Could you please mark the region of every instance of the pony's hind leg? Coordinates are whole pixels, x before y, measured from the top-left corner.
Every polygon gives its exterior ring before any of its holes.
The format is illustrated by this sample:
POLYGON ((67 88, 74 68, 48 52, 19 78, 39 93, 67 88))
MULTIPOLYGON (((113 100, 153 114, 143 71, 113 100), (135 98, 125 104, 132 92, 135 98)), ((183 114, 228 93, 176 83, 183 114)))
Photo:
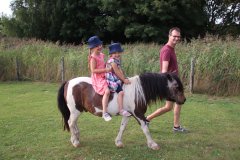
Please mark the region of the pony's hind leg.
POLYGON ((77 121, 80 114, 81 113, 77 110, 72 111, 70 113, 70 117, 68 122, 71 134, 71 138, 70 140, 72 144, 74 147, 78 147, 80 145, 79 136, 79 130, 77 125, 77 121))
POLYGON ((123 116, 122 119, 120 128, 117 136, 115 140, 115 145, 118 147, 123 147, 124 146, 122 142, 122 136, 125 129, 127 125, 130 118, 131 117, 127 117, 123 116))

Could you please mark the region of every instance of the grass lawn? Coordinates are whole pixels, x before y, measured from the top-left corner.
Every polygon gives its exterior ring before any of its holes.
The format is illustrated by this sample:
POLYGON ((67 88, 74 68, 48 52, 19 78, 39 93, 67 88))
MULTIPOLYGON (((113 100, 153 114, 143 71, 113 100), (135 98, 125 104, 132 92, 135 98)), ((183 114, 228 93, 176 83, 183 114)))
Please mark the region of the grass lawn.
MULTIPOLYGON (((155 151, 148 148, 146 143, 146 139, 135 119, 131 119, 124 134, 123 140, 125 147, 121 149, 115 147, 114 140, 117 135, 120 124, 121 116, 115 117, 110 122, 106 122, 102 119, 86 113, 80 116, 78 123, 80 130, 80 140, 81 146, 78 148, 74 148, 69 141, 70 137, 70 133, 63 131, 61 115, 57 108, 56 97, 59 85, 60 84, 21 82, 0 82, 0 160, 19 160, 23 159, 30 160, 83 160, 90 160, 94 159, 105 160, 140 160, 157 160, 162 159, 166 160, 181 159, 198 160, 196 159, 213 160, 230 160, 239 159, 240 155, 240 130, 239 126, 240 118, 240 97, 214 97, 203 95, 187 95, 187 101, 183 107, 181 117, 182 124, 192 132, 185 134, 172 134, 173 112, 167 113, 153 120, 150 125, 150 131, 154 140, 161 146, 161 150, 155 151)), ((164 105, 164 101, 150 106, 146 114, 152 113, 158 106, 164 105)))

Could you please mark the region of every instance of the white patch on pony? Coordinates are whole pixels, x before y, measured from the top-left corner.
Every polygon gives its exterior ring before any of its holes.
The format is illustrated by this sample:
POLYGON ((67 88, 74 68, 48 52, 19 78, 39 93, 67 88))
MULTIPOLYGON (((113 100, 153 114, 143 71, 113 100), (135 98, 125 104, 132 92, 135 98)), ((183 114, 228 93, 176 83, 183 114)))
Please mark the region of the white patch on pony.
POLYGON ((69 81, 68 87, 67 94, 66 98, 68 103, 67 104, 71 113, 75 112, 79 112, 76 108, 76 106, 73 95, 73 87, 81 82, 85 82, 91 84, 92 84, 91 78, 89 77, 78 77, 76 78, 75 78, 69 81))
POLYGON ((135 91, 134 95, 137 97, 135 97, 137 102, 139 102, 141 104, 146 105, 146 101, 145 97, 141 83, 139 76, 136 76, 131 79, 136 80, 132 82, 136 82, 134 84, 135 91))
POLYGON ((176 80, 174 78, 172 81, 168 80, 168 88, 176 88, 178 85, 176 80))
POLYGON ((96 107, 94 107, 94 108, 96 112, 94 113, 102 112, 102 110, 96 107))
MULTIPOLYGON (((124 85, 123 86, 124 95, 123 102, 123 107, 124 109, 133 113, 134 113, 135 107, 135 101, 139 102, 141 104, 146 104, 146 102, 143 90, 141 85, 139 76, 135 76, 129 79, 131 83, 132 84, 124 85)), ((111 115, 115 115, 119 112, 118 108, 117 99, 117 93, 115 93, 113 99, 109 104, 107 110, 111 115)))
POLYGON ((72 79, 68 82, 74 84, 74 86, 79 83, 81 82, 85 82, 91 84, 92 84, 92 81, 90 77, 79 77, 72 79))
POLYGON ((114 93, 113 98, 109 103, 107 108, 107 112, 112 115, 116 115, 119 111, 118 107, 117 98, 118 94, 116 93, 114 93))

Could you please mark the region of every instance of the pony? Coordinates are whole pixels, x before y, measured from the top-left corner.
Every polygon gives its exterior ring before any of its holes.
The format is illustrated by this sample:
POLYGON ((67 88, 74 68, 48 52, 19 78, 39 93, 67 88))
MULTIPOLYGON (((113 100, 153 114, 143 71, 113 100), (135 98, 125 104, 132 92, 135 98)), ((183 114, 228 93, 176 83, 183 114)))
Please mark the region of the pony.
MULTIPOLYGON (((175 74, 165 73, 144 73, 139 75, 129 78, 131 84, 123 85, 124 97, 123 103, 124 109, 131 113, 131 116, 127 117, 123 116, 121 122, 119 131, 115 140, 115 145, 118 147, 123 147, 122 138, 123 133, 125 129, 130 118, 134 117, 140 125, 142 130, 146 137, 148 147, 154 150, 160 149, 159 145, 152 139, 148 126, 148 122, 144 114, 145 114, 147 110, 147 106, 152 102, 156 102, 158 100, 162 100, 164 99, 175 102, 180 105, 184 103, 186 99, 184 94, 184 90, 183 85, 179 78, 175 74)), ((98 95, 94 90, 92 86, 90 77, 78 77, 63 83, 59 89, 57 98, 59 111, 61 112, 63 118, 63 122, 64 130, 70 131, 71 135, 70 141, 74 147, 78 147, 80 144, 79 135, 80 135, 77 123, 78 118, 81 113, 85 112, 89 112, 93 115, 101 117, 102 115, 102 96, 98 95)), ((118 115, 117 93, 112 93, 109 99, 109 103, 107 108, 107 112, 112 116, 118 115)))

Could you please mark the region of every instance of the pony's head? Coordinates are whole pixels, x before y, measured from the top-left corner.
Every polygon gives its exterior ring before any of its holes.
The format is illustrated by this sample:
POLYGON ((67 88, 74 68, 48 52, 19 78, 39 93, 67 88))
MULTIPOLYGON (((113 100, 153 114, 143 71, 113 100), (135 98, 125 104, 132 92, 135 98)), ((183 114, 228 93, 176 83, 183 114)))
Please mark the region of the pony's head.
POLYGON ((186 100, 186 98, 184 94, 184 89, 182 83, 178 77, 177 75, 173 74, 168 74, 167 72, 166 76, 168 81, 167 84, 167 85, 169 89, 169 96, 168 100, 173 101, 180 105, 184 104, 184 103, 186 100))

